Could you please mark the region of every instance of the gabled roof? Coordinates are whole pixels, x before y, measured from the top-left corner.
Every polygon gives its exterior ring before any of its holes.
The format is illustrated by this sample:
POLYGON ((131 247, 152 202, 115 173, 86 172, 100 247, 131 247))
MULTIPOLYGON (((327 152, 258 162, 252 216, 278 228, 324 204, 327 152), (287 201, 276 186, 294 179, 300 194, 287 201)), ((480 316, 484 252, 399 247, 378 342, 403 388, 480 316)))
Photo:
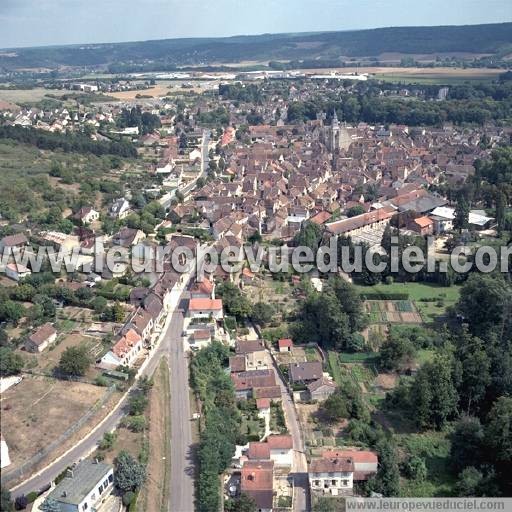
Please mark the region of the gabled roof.
POLYGON ((301 381, 316 380, 322 378, 323 372, 322 363, 317 361, 310 361, 312 362, 295 363, 291 363, 289 369, 290 373, 290 377, 293 382, 301 381))
POLYGON ((321 388, 321 387, 326 386, 334 389, 337 387, 335 383, 331 380, 323 376, 321 378, 315 381, 310 383, 307 387, 310 392, 314 392, 321 388))
POLYGON ((261 340, 238 340, 236 344, 235 350, 236 354, 247 354, 259 351, 264 350, 264 346, 261 340))
POLYGON ((287 434, 283 434, 279 435, 270 435, 266 438, 270 449, 283 449, 288 450, 293 448, 293 443, 292 436, 287 434))
POLYGON ((46 323, 40 327, 29 337, 30 341, 36 345, 40 345, 48 340, 51 336, 55 335, 57 331, 55 329, 50 323, 46 323))
POLYGON ((118 357, 121 358, 125 357, 131 350, 135 346, 142 341, 141 336, 133 329, 129 329, 114 345, 112 348, 112 352, 118 357))
POLYGON ((216 311, 220 311, 223 307, 221 299, 196 298, 192 298, 189 302, 189 311, 209 311, 211 310, 216 311))
POLYGON ((266 460, 270 458, 270 445, 265 442, 250 442, 248 451, 247 455, 249 459, 254 460, 266 460))
POLYGON ((323 457, 321 458, 315 458, 311 460, 309 467, 309 473, 325 473, 348 472, 354 472, 354 466, 353 459, 349 457, 345 458, 337 457, 323 457))

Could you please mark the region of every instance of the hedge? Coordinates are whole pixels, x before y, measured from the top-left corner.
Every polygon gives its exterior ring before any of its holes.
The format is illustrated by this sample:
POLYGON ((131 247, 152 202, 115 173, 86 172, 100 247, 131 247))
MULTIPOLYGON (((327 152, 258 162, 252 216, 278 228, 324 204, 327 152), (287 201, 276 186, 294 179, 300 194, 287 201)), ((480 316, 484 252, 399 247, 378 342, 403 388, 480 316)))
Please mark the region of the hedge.
POLYGON ((394 300, 398 301, 403 300, 409 300, 409 293, 403 292, 397 292, 393 293, 393 292, 388 293, 384 292, 372 292, 368 293, 364 292, 359 294, 362 300, 394 300))

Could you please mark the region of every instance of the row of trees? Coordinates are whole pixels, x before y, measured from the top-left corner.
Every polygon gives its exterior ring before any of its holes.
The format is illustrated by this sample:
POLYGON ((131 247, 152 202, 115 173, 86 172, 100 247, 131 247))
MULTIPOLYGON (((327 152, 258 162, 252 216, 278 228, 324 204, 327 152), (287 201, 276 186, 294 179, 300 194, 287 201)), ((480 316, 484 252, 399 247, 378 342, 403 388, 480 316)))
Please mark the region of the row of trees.
POLYGON ((213 342, 210 346, 199 351, 194 357, 190 365, 191 379, 191 385, 201 400, 203 407, 204 427, 201 433, 198 453, 199 473, 197 480, 197 500, 199 512, 209 512, 213 510, 218 510, 221 501, 219 476, 229 465, 235 449, 235 445, 240 434, 240 421, 239 412, 236 406, 235 395, 231 380, 224 370, 228 360, 229 350, 219 342, 213 342))

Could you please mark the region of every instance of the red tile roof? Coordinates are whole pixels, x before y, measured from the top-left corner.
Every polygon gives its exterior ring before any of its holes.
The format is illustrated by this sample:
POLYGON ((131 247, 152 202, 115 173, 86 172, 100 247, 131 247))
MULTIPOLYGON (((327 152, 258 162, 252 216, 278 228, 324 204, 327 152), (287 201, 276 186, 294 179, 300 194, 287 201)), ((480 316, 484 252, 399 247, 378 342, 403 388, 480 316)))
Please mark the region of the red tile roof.
POLYGON ((289 348, 293 347, 293 343, 292 339, 279 339, 278 342, 278 347, 281 348, 285 348, 285 347, 289 348))
POLYGON ((270 399, 268 398, 260 398, 256 399, 256 405, 259 410, 269 408, 270 406, 270 399))
POLYGON ((254 460, 266 460, 270 458, 270 446, 268 443, 260 442, 250 442, 248 451, 247 455, 249 459, 254 460))
POLYGON ((341 458, 350 458, 356 463, 378 463, 378 459, 377 454, 371 451, 363 450, 330 450, 322 452, 322 456, 326 458, 340 457, 341 458))
POLYGON ((263 398, 276 399, 281 398, 281 390, 279 386, 275 385, 276 386, 260 387, 253 387, 253 397, 257 399, 263 398))
POLYGON ((272 449, 293 449, 293 443, 292 436, 284 434, 282 435, 268 435, 267 442, 271 450, 272 449))
POLYGON ((134 329, 129 329, 122 338, 119 339, 112 348, 112 352, 117 356, 121 358, 125 357, 129 353, 132 348, 142 341, 141 337, 134 329))
POLYGON ((217 311, 222 310, 222 299, 194 298, 191 298, 189 304, 189 311, 217 311))

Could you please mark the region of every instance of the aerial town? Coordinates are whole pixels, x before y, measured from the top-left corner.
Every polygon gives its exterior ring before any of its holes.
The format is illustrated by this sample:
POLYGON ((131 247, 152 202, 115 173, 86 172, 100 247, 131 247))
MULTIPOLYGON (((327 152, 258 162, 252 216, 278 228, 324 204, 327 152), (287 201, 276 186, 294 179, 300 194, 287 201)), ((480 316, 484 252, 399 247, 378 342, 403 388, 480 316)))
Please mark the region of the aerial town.
POLYGON ((512 299, 510 245, 512 234, 512 73, 500 65, 461 70, 458 80, 444 71, 459 72, 445 60, 435 79, 391 78, 377 66, 267 69, 220 68, 107 73, 89 70, 30 73, 2 68, 0 91, 0 377, 2 510, 53 511, 289 512, 345 510, 346 499, 510 496, 512 461, 512 299), (277 271, 271 253, 280 251, 280 263, 291 263, 298 248, 315 256, 304 271, 293 265, 277 271), (412 271, 394 258, 421 248, 430 264, 412 271), (327 270, 318 263, 330 246, 338 260, 327 270), (467 71, 488 73, 486 80, 473 78, 467 71))

